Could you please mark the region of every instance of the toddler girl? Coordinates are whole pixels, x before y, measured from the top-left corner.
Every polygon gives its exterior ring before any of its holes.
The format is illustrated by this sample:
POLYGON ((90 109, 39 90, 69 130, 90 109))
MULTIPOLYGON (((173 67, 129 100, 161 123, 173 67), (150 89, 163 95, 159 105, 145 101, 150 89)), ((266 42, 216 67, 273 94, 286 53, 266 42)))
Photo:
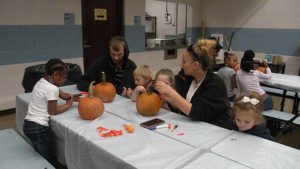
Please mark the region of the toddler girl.
POLYGON ((273 139, 270 133, 270 130, 266 127, 265 120, 262 114, 263 108, 263 103, 260 98, 258 94, 254 92, 252 92, 249 97, 247 96, 241 96, 235 100, 232 111, 233 115, 234 123, 232 129, 238 131, 264 138, 266 139, 273 140, 273 139))
MULTIPOLYGON (((172 71, 173 70, 167 69, 161 69, 156 73, 154 81, 153 85, 154 84, 158 81, 161 81, 170 86, 174 88, 176 86, 174 85, 175 81, 174 75, 172 71)), ((170 110, 170 106, 167 103, 164 98, 164 95, 163 94, 159 94, 160 98, 162 102, 162 108, 169 110, 170 110)))

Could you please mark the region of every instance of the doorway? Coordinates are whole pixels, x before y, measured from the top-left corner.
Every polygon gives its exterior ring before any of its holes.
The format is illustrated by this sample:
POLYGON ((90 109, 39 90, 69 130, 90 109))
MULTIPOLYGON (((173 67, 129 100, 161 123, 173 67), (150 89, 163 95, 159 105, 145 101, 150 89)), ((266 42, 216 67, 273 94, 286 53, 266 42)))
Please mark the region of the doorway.
POLYGON ((122 37, 124 34, 124 23, 123 25, 124 9, 123 0, 81 0, 82 14, 82 35, 83 55, 84 71, 86 71, 94 60, 100 57, 103 57, 104 54, 108 53, 108 45, 109 41, 112 37, 117 35, 122 37))

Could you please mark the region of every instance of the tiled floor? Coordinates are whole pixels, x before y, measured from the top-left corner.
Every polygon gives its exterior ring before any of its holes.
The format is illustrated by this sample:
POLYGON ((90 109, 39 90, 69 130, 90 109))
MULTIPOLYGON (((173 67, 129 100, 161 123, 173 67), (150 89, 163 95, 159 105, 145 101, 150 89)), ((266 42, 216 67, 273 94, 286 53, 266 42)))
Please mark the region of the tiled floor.
MULTIPOLYGON (((292 125, 292 130, 286 134, 280 137, 276 140, 278 142, 286 145, 292 147, 296 148, 300 150, 300 126, 294 125, 292 125)), ((283 111, 291 113, 292 112, 293 104, 293 100, 289 99, 286 99, 284 109, 283 111)), ((280 110, 280 106, 281 98, 279 97, 274 97, 273 95, 273 100, 274 104, 273 108, 277 110, 280 110)), ((299 111, 299 108, 298 109, 299 111)))
POLYGON ((0 131, 1 129, 12 128, 16 130, 15 115, 15 109, 11 109, 9 110, 1 111, 0 114, 0 131))

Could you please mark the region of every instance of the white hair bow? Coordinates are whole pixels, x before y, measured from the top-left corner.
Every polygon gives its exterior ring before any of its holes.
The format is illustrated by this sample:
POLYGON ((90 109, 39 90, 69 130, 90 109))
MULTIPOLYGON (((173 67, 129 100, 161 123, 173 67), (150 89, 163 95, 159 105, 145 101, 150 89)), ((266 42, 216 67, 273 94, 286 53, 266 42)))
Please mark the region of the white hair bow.
POLYGON ((251 99, 248 97, 246 96, 245 95, 241 101, 243 103, 250 103, 255 106, 257 104, 260 102, 259 100, 255 98, 251 98, 251 99))

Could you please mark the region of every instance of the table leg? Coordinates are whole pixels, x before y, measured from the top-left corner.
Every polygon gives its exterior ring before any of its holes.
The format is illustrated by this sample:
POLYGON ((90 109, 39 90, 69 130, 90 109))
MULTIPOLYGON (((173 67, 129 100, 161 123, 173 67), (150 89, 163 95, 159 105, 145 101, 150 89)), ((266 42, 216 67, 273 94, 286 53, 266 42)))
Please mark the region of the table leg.
POLYGON ((283 90, 283 93, 282 98, 280 111, 283 111, 284 107, 285 101, 287 90, 283 90))

